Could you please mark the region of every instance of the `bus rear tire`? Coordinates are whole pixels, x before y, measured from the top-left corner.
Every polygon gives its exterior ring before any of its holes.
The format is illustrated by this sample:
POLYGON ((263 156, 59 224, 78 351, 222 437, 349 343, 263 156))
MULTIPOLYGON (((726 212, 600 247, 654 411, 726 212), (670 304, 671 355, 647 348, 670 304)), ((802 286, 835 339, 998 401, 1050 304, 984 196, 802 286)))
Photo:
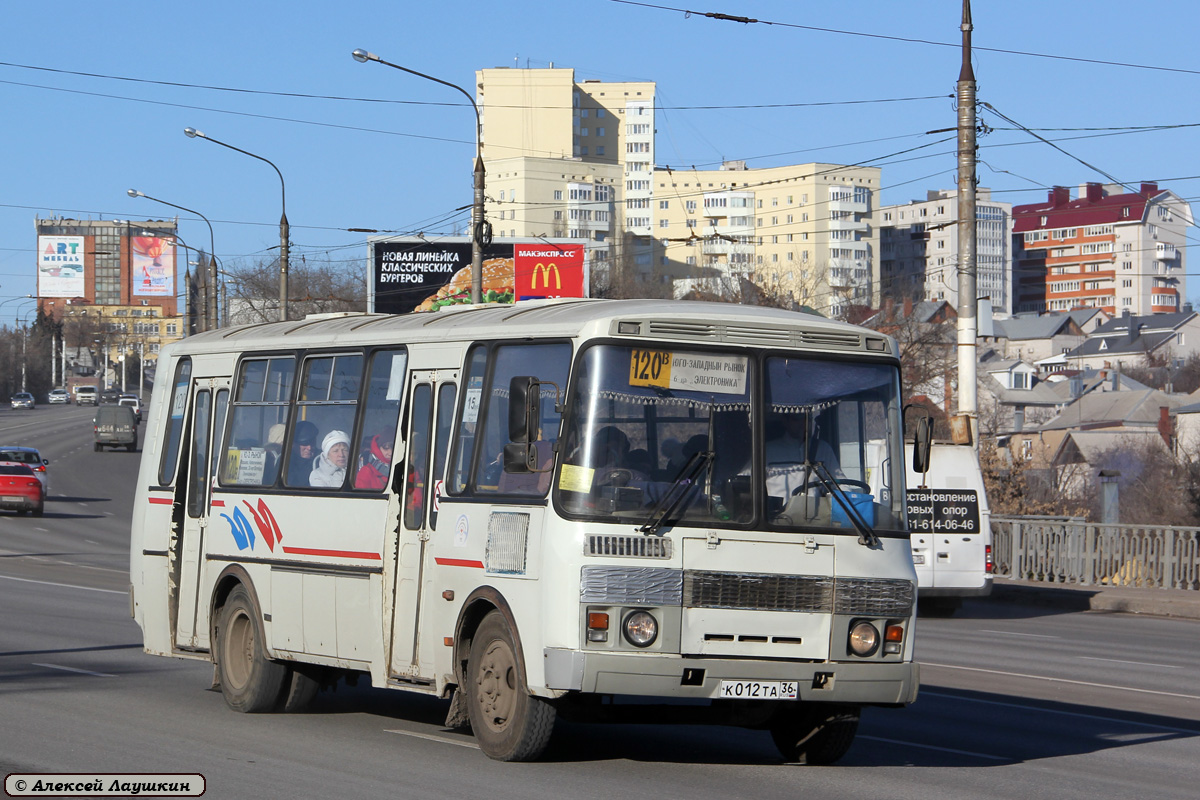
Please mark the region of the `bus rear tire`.
POLYGON ((468 711, 474 735, 482 751, 492 759, 503 761, 532 761, 542 754, 551 737, 556 719, 556 709, 546 701, 529 694, 522 675, 512 632, 500 612, 493 611, 484 618, 473 638, 465 677, 468 711))
POLYGON ((228 705, 235 710, 245 713, 260 713, 275 710, 281 699, 289 669, 283 664, 266 658, 261 616, 247 589, 239 584, 230 592, 221 612, 218 637, 218 666, 222 693, 228 705))
POLYGON ((836 762, 848 751, 856 735, 860 717, 860 709, 851 707, 815 704, 794 709, 781 709, 770 727, 771 736, 781 755, 788 762, 811 765, 828 765, 836 762))

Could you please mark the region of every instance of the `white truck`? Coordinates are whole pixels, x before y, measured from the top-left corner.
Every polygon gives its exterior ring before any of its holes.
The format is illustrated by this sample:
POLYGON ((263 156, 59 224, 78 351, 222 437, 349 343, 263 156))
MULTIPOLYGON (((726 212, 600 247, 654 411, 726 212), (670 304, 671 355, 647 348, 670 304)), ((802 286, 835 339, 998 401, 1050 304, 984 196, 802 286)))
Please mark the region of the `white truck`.
POLYGON ((989 508, 977 454, 972 447, 947 443, 933 443, 929 460, 929 472, 915 473, 910 460, 907 466, 907 508, 914 565, 918 579, 918 602, 921 612, 928 615, 949 616, 960 607, 964 597, 987 596, 992 589, 994 567, 989 508))

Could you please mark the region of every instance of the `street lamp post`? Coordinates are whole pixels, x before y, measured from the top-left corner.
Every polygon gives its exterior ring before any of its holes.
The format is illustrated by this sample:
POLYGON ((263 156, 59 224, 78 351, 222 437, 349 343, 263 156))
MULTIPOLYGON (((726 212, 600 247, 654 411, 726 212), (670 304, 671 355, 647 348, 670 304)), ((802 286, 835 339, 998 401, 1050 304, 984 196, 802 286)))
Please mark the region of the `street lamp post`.
POLYGON ((190 213, 197 215, 207 223, 210 232, 209 275, 209 283, 206 294, 206 329, 214 330, 219 327, 216 290, 217 266, 215 252, 215 239, 210 221, 202 214, 194 210, 187 208, 147 195, 135 189, 128 189, 127 194, 131 197, 140 197, 190 213))
POLYGON ((474 190, 471 223, 472 259, 471 302, 478 305, 481 301, 482 269, 482 250, 491 242, 491 228, 484 218, 484 198, 485 170, 481 154, 482 124, 478 107, 473 97, 459 86, 437 78, 384 60, 378 56, 362 49, 355 49, 351 56, 360 63, 373 61, 454 89, 466 96, 476 114, 476 153, 473 174, 473 186, 474 190))
MULTIPOLYGON (((271 166, 276 172, 281 182, 282 200, 282 213, 280 223, 280 321, 287 321, 288 317, 287 303, 288 299, 289 243, 290 229, 286 214, 286 188, 282 174, 278 167, 268 159, 211 137, 196 129, 190 127, 185 129, 185 135, 191 138, 201 138, 264 162, 271 166)), ((211 291, 215 292, 216 276, 215 271, 212 276, 213 287, 211 291)))

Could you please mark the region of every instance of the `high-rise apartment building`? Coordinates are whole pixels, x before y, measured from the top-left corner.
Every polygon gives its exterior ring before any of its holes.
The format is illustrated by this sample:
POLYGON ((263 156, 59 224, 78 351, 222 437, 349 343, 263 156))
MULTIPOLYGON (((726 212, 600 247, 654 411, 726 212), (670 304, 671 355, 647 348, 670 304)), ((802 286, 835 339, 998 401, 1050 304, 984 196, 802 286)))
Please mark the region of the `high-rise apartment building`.
MULTIPOLYGON (((880 291, 884 296, 917 300, 946 301, 957 308, 958 301, 959 257, 958 192, 954 190, 928 191, 926 200, 880 208, 880 291)), ((980 188, 976 192, 976 271, 978 296, 989 298, 994 311, 1010 312, 1012 307, 1012 205, 992 200, 990 189, 980 188)))
POLYGON ((478 70, 476 94, 482 117, 488 217, 497 235, 563 237, 583 239, 594 286, 617 281, 671 283, 675 293, 715 285, 734 285, 745 277, 771 291, 790 294, 799 301, 837 316, 852 304, 871 304, 878 236, 874 211, 881 170, 816 163, 748 170, 743 162, 729 162, 714 170, 675 170, 655 165, 655 83, 576 81, 573 69, 492 69, 478 70))
POLYGON ((1186 292, 1185 231, 1194 222, 1189 204, 1171 191, 1160 190, 1156 183, 1142 183, 1138 192, 1127 192, 1123 186, 1089 183, 1082 186, 1073 201, 1068 188, 1054 187, 1044 202, 1013 207, 1016 282, 1014 291, 1016 311, 1056 311, 1077 308, 1099 308, 1115 315, 1142 315, 1179 312, 1186 292))
POLYGON ((651 271, 655 83, 649 82, 576 82, 573 69, 518 69, 498 68, 477 71, 476 95, 483 123, 482 147, 487 171, 487 214, 497 235, 585 238, 590 273, 603 283, 615 270, 649 279, 651 271))
POLYGON ((726 162, 720 170, 657 170, 654 175, 656 262, 665 275, 684 276, 683 285, 748 279, 772 293, 791 295, 799 302, 835 317, 844 314, 851 305, 873 305, 873 264, 879 243, 875 213, 880 169, 816 163, 752 169, 739 162, 726 162))

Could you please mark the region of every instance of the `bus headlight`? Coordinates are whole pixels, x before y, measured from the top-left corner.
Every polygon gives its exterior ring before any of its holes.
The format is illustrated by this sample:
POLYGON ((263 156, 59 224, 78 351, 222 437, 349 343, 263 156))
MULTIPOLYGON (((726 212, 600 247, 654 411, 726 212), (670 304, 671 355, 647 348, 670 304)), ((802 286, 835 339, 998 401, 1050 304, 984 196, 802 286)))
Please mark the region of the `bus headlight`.
POLYGON ((626 616, 622 626, 624 636, 629 643, 637 647, 648 647, 656 640, 658 632, 658 623, 653 615, 645 611, 636 611, 626 616))
POLYGON ((869 622, 861 621, 851 626, 848 643, 850 651, 855 655, 862 657, 872 656, 878 648, 880 642, 879 631, 869 622))

